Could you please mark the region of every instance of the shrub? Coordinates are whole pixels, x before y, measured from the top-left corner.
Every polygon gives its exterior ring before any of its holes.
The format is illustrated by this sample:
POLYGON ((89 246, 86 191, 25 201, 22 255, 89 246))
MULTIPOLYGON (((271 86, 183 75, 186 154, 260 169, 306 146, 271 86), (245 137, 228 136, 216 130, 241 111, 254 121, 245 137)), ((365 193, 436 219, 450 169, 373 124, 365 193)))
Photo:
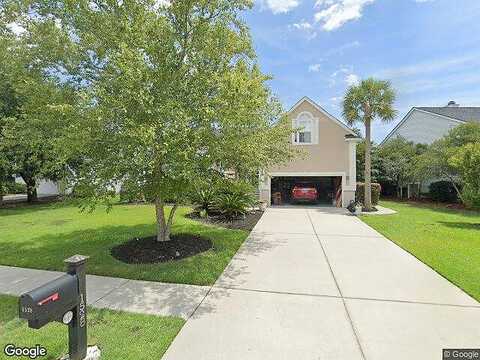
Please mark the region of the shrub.
POLYGON ((230 220, 237 218, 244 215, 248 212, 249 208, 255 206, 255 198, 253 194, 242 194, 238 193, 234 194, 223 193, 218 195, 213 202, 213 208, 221 215, 230 220))
POLYGON ((439 181, 429 184, 429 195, 432 200, 440 202, 452 203, 453 202, 458 202, 458 195, 454 187, 451 182, 447 181, 439 181))
POLYGON ((194 191, 191 196, 191 200, 195 207, 198 212, 205 211, 207 215, 212 213, 213 202, 217 193, 217 189, 213 186, 208 187, 197 187, 194 191))
MULTIPOLYGON (((381 192, 381 185, 377 183, 371 183, 371 197, 372 205, 377 205, 379 201, 381 192)), ((365 184, 363 183, 357 183, 356 194, 356 198, 357 202, 363 205, 364 203, 365 184)))
POLYGON ((228 219, 234 219, 247 213, 251 207, 255 206, 256 202, 256 198, 254 192, 254 188, 248 183, 241 181, 236 181, 226 180, 220 185, 218 190, 212 203, 212 209, 216 212, 228 219))
POLYGON ((381 186, 381 195, 384 196, 388 196, 393 197, 397 195, 397 186, 395 182, 391 181, 379 181, 379 182, 381 186))
POLYGON ((469 185, 467 185, 463 188, 462 192, 462 196, 464 200, 465 204, 468 208, 476 209, 480 209, 480 189, 469 185))
POLYGON ((201 181, 196 184, 193 192, 189 198, 195 206, 198 212, 204 212, 208 215, 220 215, 228 219, 232 219, 241 216, 248 212, 249 208, 253 207, 256 203, 256 198, 254 194, 254 187, 246 181, 237 181, 226 179, 215 179, 210 182, 201 181))
POLYGON ((25 194, 27 191, 26 185, 21 183, 11 182, 7 182, 5 188, 6 188, 6 192, 12 194, 25 194))

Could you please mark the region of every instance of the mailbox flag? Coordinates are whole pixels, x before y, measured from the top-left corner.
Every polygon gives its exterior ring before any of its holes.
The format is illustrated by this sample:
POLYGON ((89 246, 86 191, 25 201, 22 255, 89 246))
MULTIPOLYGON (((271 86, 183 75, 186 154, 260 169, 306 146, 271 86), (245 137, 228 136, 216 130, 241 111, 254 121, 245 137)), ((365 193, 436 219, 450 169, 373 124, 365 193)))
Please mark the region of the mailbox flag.
POLYGON ((57 292, 44 299, 39 302, 38 303, 39 307, 40 306, 44 305, 50 302, 53 302, 59 300, 59 293, 57 292))

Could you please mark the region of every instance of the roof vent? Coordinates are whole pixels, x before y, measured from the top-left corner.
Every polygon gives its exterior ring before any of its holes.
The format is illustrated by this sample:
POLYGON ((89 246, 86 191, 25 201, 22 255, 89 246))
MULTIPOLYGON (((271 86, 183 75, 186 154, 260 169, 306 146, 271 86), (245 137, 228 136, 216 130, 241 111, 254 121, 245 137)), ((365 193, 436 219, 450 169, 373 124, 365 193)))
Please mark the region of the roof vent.
POLYGON ((447 107, 459 107, 459 103, 458 105, 455 101, 449 101, 449 104, 448 102, 447 107))

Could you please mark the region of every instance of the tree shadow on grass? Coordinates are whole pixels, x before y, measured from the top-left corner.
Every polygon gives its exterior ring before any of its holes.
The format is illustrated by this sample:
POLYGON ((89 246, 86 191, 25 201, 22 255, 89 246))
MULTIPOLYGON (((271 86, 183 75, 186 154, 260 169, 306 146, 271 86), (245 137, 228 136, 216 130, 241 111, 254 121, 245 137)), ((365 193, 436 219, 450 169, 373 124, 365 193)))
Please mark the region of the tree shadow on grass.
MULTIPOLYGON (((424 203, 420 202, 398 201, 389 199, 388 201, 391 201, 397 204, 419 209, 425 209, 444 214, 458 215, 475 218, 480 217, 480 211, 473 210, 461 209, 447 208, 445 204, 439 203, 424 203)), ((401 213, 402 211, 400 208, 399 212, 401 213)))
POLYGON ((456 228, 470 230, 475 230, 480 231, 480 223, 457 222, 451 222, 443 221, 439 221, 438 223, 451 228, 456 228))
POLYGON ((52 202, 50 203, 37 203, 29 204, 25 203, 12 205, 8 204, 0 206, 0 217, 16 215, 23 215, 42 211, 55 209, 65 207, 69 205, 61 202, 52 202))

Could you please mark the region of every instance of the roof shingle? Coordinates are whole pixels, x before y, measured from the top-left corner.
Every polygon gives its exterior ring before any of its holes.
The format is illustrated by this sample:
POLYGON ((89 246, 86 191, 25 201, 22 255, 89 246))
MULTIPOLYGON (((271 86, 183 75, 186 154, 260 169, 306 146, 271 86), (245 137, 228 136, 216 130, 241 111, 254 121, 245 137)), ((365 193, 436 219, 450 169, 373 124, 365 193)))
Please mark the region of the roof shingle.
POLYGON ((458 120, 466 122, 475 122, 480 123, 480 107, 416 107, 417 109, 448 117, 458 120))

